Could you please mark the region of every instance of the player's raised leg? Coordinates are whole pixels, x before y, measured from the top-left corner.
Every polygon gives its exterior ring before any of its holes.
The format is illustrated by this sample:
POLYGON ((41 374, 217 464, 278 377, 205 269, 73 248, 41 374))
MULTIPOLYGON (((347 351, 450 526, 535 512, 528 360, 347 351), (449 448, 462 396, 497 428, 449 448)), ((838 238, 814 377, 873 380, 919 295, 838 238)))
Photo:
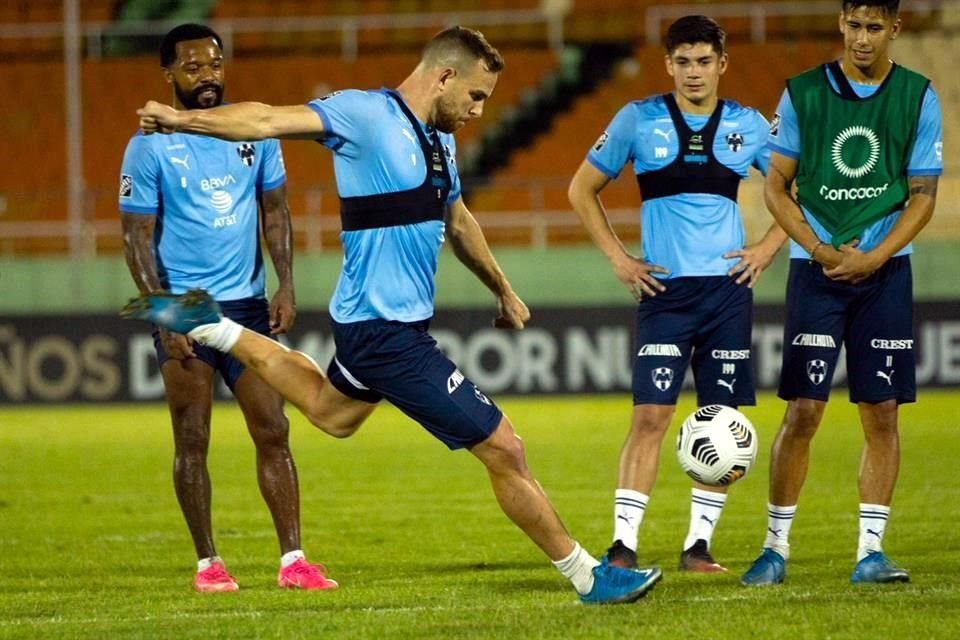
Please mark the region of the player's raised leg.
POLYGON ((327 379, 319 365, 306 354, 290 349, 271 339, 244 328, 222 315, 216 302, 205 291, 193 290, 180 295, 162 294, 143 295, 133 299, 122 309, 121 314, 124 318, 146 320, 180 333, 185 333, 202 344, 230 354, 254 372, 285 399, 297 407, 310 422, 327 433, 336 437, 346 437, 353 434, 377 405, 346 396, 327 383, 327 379))

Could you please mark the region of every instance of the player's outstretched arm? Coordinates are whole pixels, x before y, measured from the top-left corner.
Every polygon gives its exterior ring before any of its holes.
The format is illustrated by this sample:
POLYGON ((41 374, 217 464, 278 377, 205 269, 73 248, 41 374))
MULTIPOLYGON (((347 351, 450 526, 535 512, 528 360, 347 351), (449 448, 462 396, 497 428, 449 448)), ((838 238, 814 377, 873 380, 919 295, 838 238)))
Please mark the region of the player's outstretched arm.
POLYGON ((261 140, 269 138, 314 139, 322 137, 324 132, 322 121, 318 115, 305 105, 275 106, 254 102, 241 102, 208 109, 200 109, 179 111, 169 106, 149 100, 137 113, 140 119, 140 125, 144 132, 169 134, 177 131, 210 136, 232 141, 261 140))
POLYGON ((653 296, 665 290, 665 286, 651 274, 654 272, 667 273, 666 269, 660 266, 650 264, 631 255, 625 248, 613 229, 610 223, 599 197, 600 192, 611 179, 587 161, 583 161, 571 181, 568 191, 568 200, 593 240, 611 263, 614 273, 628 289, 635 299, 639 301, 644 295, 653 296))
POLYGON ((473 272, 484 285, 497 296, 499 313, 494 325, 504 328, 522 329, 530 317, 530 311, 513 290, 505 275, 497 263, 478 223, 460 197, 446 209, 446 228, 454 252, 458 259, 473 272))

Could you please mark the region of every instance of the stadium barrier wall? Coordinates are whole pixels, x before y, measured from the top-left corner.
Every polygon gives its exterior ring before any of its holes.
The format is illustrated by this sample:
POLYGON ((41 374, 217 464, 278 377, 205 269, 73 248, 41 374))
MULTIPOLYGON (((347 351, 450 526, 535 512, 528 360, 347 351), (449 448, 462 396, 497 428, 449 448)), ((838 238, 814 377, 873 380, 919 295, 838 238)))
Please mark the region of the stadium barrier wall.
MULTIPOLYGON (((531 394, 630 393, 634 313, 630 306, 539 307, 527 330, 515 332, 492 329, 490 309, 440 309, 435 316, 431 331, 441 347, 482 391, 491 394, 531 394)), ((86 403, 122 401, 155 401, 164 397, 149 326, 143 323, 123 321, 115 315, 88 314, 71 316, 32 316, 0 317, 0 405, 27 403, 86 403)), ((960 301, 918 303, 916 309, 915 345, 919 387, 960 387, 960 301)), ((776 386, 779 371, 784 306, 780 305, 756 305, 753 353, 758 387, 768 389, 776 386)), ((333 344, 326 313, 304 312, 298 316, 297 328, 285 342, 308 353, 325 366, 333 354, 333 344)), ((842 355, 834 383, 841 387, 845 377, 842 355)), ((230 394, 221 383, 216 393, 224 399, 230 394)), ((692 385, 689 374, 684 386, 692 385)))

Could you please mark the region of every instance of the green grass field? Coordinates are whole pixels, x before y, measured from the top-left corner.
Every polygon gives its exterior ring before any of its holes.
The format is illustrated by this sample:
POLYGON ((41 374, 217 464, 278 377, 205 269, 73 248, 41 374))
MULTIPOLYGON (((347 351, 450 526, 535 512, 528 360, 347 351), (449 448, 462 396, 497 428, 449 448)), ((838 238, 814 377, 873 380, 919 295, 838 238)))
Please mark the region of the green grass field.
MULTIPOLYGON (((903 413, 903 466, 885 549, 913 574, 910 585, 854 587, 849 584, 857 537, 856 474, 861 437, 855 411, 838 391, 815 445, 812 466, 791 539, 793 553, 785 586, 758 590, 739 587, 738 577, 757 553, 764 534, 768 451, 784 405, 769 395, 748 412, 762 437, 758 466, 734 488, 712 544, 716 557, 732 569, 726 576, 683 575, 675 567, 687 524, 689 485, 671 453, 676 423, 664 447, 662 469, 640 535, 640 562, 664 567, 664 579, 647 598, 631 605, 595 608, 577 605, 573 590, 497 508, 482 468, 468 453, 451 453, 391 407, 380 408, 355 438, 341 442, 322 435, 292 411, 292 440, 301 480, 304 542, 309 558, 326 563, 342 589, 332 593, 283 592, 275 587, 278 550, 269 517, 256 488, 252 447, 233 404, 216 407, 210 465, 214 486, 214 522, 218 547, 241 586, 239 594, 200 595, 190 591, 194 555, 172 491, 170 427, 162 405, 0 409, 0 638, 894 638, 955 638, 960 636, 960 554, 958 546, 960 443, 955 435, 960 392, 927 392, 903 413)), ((609 543, 616 461, 629 416, 628 398, 501 399, 524 438, 532 467, 580 543, 599 555, 609 543)), ((686 395, 677 415, 692 410, 692 398, 686 395)))

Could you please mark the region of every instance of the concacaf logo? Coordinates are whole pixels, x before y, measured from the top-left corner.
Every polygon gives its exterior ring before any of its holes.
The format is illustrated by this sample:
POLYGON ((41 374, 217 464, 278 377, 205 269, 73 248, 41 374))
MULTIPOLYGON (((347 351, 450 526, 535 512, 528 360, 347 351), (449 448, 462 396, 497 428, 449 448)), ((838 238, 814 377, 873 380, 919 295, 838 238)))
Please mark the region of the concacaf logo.
POLYGON ((864 126, 854 126, 846 128, 839 133, 832 144, 832 161, 837 171, 845 177, 855 179, 865 176, 874 169, 879 159, 880 149, 880 140, 874 131, 864 126), (844 147, 848 147, 848 158, 852 155, 856 155, 859 161, 858 166, 851 166, 844 158, 844 147), (857 142, 860 138, 865 139, 869 146, 869 153, 865 154, 866 149, 861 149, 857 142), (855 145, 851 154, 848 143, 855 145))

